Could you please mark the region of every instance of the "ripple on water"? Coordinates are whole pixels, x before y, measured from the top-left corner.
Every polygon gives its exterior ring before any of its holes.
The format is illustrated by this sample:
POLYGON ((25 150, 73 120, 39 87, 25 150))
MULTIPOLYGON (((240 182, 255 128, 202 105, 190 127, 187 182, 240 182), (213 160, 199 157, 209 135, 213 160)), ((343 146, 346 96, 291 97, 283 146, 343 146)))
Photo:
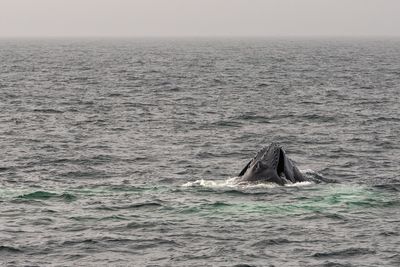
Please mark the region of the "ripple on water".
POLYGON ((0 245, 0 255, 4 253, 21 253, 24 251, 20 249, 12 246, 0 245))
POLYGON ((73 201, 77 199, 78 198, 74 195, 69 193, 64 193, 60 194, 44 191, 37 191, 35 192, 29 193, 18 196, 17 198, 27 200, 43 200, 54 199, 58 199, 66 201, 73 201))
POLYGON ((312 255, 312 256, 317 258, 330 257, 339 257, 337 258, 345 257, 349 257, 362 255, 369 254, 376 254, 376 251, 372 249, 368 248, 346 248, 348 249, 336 250, 335 250, 327 252, 318 252, 312 255))
POLYGON ((379 40, 263 40, 199 40, 194 40, 0 40, 0 126, 0 144, 2 156, 0 162, 0 226, 1 230, 0 265, 5 261, 11 266, 128 266, 287 266, 399 266, 399 181, 398 177, 399 139, 399 41, 391 39, 379 40), (247 157, 272 141, 280 141, 301 167, 313 169, 302 171, 314 182, 282 186, 271 184, 241 184, 225 178, 241 168, 247 157), (332 183, 324 177, 337 179, 340 183, 332 183))

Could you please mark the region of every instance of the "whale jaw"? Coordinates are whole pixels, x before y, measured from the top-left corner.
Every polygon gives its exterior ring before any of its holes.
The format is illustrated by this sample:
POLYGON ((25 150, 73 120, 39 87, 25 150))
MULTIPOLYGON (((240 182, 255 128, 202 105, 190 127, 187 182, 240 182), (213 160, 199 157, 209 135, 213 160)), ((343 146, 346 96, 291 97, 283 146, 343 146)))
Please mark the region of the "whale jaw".
POLYGON ((244 168, 240 173, 241 181, 254 182, 270 182, 282 185, 289 183, 301 182, 306 180, 291 160, 287 157, 285 152, 281 146, 273 142, 270 146, 262 148, 256 155, 244 168))

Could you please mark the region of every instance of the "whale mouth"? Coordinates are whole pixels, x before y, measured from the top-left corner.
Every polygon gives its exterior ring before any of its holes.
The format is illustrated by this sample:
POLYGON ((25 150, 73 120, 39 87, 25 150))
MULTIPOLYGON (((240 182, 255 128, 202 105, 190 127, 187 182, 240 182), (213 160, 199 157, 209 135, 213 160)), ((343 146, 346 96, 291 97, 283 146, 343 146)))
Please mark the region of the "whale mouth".
POLYGON ((276 170, 279 177, 285 177, 284 170, 284 157, 282 152, 279 148, 279 156, 278 161, 277 168, 276 170))

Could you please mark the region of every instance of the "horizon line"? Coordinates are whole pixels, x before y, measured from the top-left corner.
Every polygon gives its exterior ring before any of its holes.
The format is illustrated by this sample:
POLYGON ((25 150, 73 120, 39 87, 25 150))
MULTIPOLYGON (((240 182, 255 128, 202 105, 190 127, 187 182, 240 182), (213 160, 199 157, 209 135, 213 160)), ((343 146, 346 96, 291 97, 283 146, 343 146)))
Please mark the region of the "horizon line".
POLYGON ((238 38, 400 38, 400 35, 394 35, 374 34, 370 35, 330 34, 317 34, 313 35, 308 35, 7 35, 1 36, 0 34, 0 39, 13 39, 11 38, 20 39, 45 39, 43 38, 54 39, 70 38, 95 39, 97 38, 102 39, 142 39, 146 38, 153 39, 170 39, 175 38, 179 39, 192 38, 194 39, 199 38, 238 38))

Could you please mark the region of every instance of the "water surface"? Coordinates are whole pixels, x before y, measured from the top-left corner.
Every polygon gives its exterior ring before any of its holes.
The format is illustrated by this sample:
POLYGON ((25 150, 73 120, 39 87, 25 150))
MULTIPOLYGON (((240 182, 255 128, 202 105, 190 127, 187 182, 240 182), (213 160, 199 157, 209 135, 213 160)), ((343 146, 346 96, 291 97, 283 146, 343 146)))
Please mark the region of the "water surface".
POLYGON ((85 40, 63 39, 44 40, 4 39, 0 42, 0 146, 2 153, 0 165, 0 261, 6 266, 238 266, 400 266, 400 181, 399 177, 400 139, 400 41, 395 39, 244 39, 185 39, 85 40), (232 180, 259 148, 273 141, 280 142, 299 168, 310 175, 317 174, 340 182, 331 184, 302 183, 283 187, 270 185, 238 186, 232 180))

